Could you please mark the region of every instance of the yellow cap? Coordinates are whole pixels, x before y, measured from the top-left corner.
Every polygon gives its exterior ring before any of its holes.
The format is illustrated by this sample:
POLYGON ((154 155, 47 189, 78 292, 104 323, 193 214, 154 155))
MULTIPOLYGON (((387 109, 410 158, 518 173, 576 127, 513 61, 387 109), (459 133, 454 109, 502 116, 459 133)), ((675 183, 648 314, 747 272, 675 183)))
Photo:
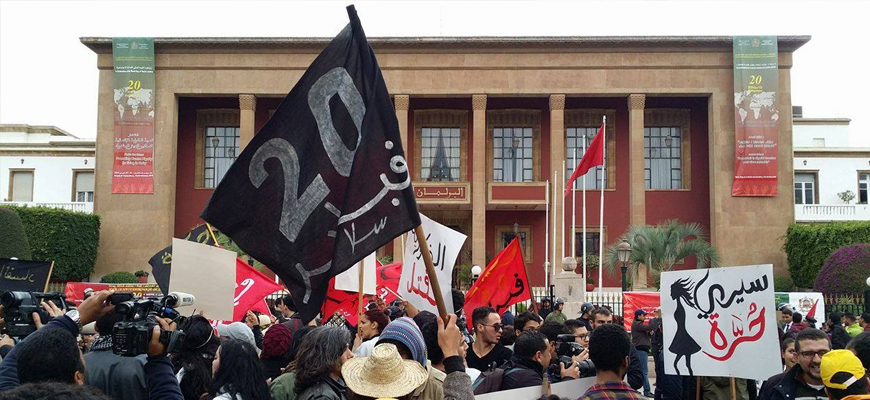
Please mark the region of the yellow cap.
POLYGON ((821 359, 821 377, 825 386, 829 388, 842 390, 846 389, 852 384, 865 377, 865 370, 860 360, 850 350, 834 350, 825 354, 821 359), (843 382, 831 382, 835 375, 842 372, 848 373, 851 376, 843 382))

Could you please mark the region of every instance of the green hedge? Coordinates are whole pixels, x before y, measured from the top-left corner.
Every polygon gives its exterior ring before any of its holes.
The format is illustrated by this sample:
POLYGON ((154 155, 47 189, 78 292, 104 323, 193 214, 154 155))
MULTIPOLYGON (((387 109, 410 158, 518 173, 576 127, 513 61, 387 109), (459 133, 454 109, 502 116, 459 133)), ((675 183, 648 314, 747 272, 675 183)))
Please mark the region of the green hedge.
POLYGON ((124 283, 138 283, 139 281, 137 277, 132 273, 124 271, 120 271, 105 275, 100 279, 100 283, 117 283, 115 284, 124 283))
POLYGON ((94 271, 99 241, 100 218, 96 215, 44 207, 20 207, 8 206, 19 214, 29 242, 33 260, 55 262, 52 279, 61 281, 85 279, 94 271))
POLYGON ((15 257, 21 260, 31 260, 31 250, 21 220, 15 211, 10 210, 0 209, 0 258, 10 258, 15 257))
POLYGON ((838 223, 815 224, 793 224, 788 228, 783 249, 787 254, 789 270, 795 285, 801 288, 811 288, 825 261, 832 253, 840 247, 859 243, 870 243, 870 222, 836 222, 838 223))

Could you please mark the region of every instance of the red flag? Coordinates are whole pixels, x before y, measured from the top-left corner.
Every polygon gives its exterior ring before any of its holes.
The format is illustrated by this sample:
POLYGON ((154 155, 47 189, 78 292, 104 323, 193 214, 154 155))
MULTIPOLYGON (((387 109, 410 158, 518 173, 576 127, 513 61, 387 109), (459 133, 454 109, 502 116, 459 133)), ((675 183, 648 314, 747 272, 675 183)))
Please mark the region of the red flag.
POLYGON ((522 301, 531 299, 531 292, 518 239, 514 238, 512 242, 490 262, 479 278, 466 294, 466 300, 463 309, 468 319, 469 328, 474 329, 470 317, 474 309, 483 306, 493 307, 496 311, 500 315, 512 305, 522 301))
POLYGON ((575 180, 584 175, 593 167, 603 165, 604 161, 604 148, 603 137, 604 125, 602 124, 591 144, 587 149, 568 182, 565 191, 565 195, 567 195, 572 187, 575 180))
POLYGON ((261 312, 266 315, 271 315, 268 307, 263 300, 268 295, 277 291, 283 290, 283 286, 277 284, 273 281, 242 260, 237 258, 236 275, 236 283, 234 305, 233 317, 235 321, 240 321, 248 310, 261 312))
POLYGON ((356 326, 358 318, 358 300, 359 294, 355 292, 342 291, 334 288, 334 278, 332 278, 329 283, 328 289, 326 294, 326 298, 321 309, 323 318, 322 323, 324 324, 332 317, 335 312, 340 312, 351 325, 356 326))
POLYGON ((398 292, 398 287, 402 269, 402 262, 394 262, 394 263, 383 265, 378 264, 377 271, 377 295, 388 305, 397 298, 396 296, 386 289, 387 287, 394 292, 398 292))

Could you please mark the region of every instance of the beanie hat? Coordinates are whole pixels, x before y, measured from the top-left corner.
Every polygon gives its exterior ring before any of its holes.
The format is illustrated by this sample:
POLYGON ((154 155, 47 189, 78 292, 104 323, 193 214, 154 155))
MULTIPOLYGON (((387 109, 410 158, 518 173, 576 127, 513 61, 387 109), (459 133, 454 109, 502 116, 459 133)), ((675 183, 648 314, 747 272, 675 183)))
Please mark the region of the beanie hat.
POLYGON ((425 343, 421 331, 414 321, 414 320, 408 317, 401 317, 387 325, 381 333, 379 340, 392 339, 405 345, 410 351, 414 360, 418 362, 426 369, 427 353, 425 343))
POLYGON ((263 340, 263 345, 261 354, 261 358, 266 359, 283 357, 289 350, 292 344, 292 334, 290 330, 287 326, 280 324, 276 324, 268 329, 264 335, 263 340))
MULTIPOLYGON (((226 336, 232 339, 242 340, 247 342, 256 348, 256 344, 252 330, 245 323, 239 322, 234 322, 226 326, 225 329, 226 336)), ((220 334, 223 336, 225 334, 220 334)))

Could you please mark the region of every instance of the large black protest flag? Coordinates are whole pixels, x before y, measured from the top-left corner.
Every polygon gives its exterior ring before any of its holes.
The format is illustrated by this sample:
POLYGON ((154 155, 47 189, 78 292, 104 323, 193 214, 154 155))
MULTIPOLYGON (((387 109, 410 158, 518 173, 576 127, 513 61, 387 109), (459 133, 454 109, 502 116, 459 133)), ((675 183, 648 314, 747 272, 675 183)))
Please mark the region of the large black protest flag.
POLYGON ((309 321, 318 313, 325 296, 330 278, 345 270, 397 236, 419 225, 420 221, 400 140, 397 119, 379 67, 362 29, 354 7, 349 6, 350 22, 319 55, 279 106, 274 115, 239 156, 218 186, 201 216, 233 240, 241 249, 276 272, 287 284, 304 319, 309 321))

